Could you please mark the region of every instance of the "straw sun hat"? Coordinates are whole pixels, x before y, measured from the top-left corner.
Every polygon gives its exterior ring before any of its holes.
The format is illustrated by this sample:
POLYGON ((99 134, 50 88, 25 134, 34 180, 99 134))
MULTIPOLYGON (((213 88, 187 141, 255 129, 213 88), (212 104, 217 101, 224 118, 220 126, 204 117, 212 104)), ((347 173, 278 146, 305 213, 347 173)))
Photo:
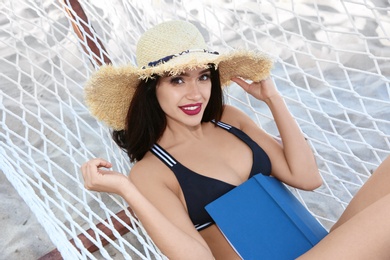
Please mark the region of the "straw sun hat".
POLYGON ((272 66, 272 61, 266 54, 262 53, 244 50, 237 50, 224 54, 220 54, 209 50, 202 35, 193 24, 183 21, 168 21, 160 24, 146 31, 141 37, 137 45, 136 55, 138 67, 131 65, 116 67, 109 65, 102 66, 87 82, 85 88, 85 101, 90 110, 91 114, 115 130, 125 129, 126 117, 134 92, 140 81, 150 78, 154 75, 177 75, 188 69, 192 69, 202 67, 206 68, 212 62, 220 71, 221 86, 229 85, 231 78, 237 76, 254 81, 259 81, 268 77, 272 66))

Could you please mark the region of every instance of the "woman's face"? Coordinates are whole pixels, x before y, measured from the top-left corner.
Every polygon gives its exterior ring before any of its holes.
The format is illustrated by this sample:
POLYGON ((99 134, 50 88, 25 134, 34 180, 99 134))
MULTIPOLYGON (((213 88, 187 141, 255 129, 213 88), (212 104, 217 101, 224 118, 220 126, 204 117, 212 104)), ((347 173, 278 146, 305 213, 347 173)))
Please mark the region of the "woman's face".
POLYGON ((199 68, 199 69, 187 70, 183 73, 179 75, 162 77, 159 79, 156 90, 157 99, 162 109, 166 115, 168 125, 171 120, 190 126, 195 126, 200 123, 205 109, 209 101, 211 93, 211 88, 210 69, 199 68))

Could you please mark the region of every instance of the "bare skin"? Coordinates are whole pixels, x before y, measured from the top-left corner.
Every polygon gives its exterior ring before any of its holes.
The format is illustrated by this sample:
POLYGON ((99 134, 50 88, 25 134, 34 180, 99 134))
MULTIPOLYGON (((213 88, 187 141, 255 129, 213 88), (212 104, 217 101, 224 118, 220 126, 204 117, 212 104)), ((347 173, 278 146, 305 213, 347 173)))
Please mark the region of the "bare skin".
POLYGON ((332 228, 330 233, 311 250, 298 259, 357 259, 376 259, 380 260, 390 259, 390 252, 389 248, 390 242, 390 180, 390 157, 387 157, 368 180, 359 191, 350 203, 338 221, 332 228))
MULTIPOLYGON (((95 191, 115 193, 121 195, 135 212, 156 244, 169 259, 240 259, 214 224, 199 233, 194 227, 188 215, 185 199, 176 177, 169 168, 149 152, 145 157, 134 165, 128 178, 120 173, 102 169, 111 167, 110 163, 102 159, 94 159, 84 164, 82 168, 86 188, 95 191)), ((201 123, 202 113, 209 99, 211 86, 207 71, 199 69, 188 71, 179 78, 166 77, 161 79, 157 88, 157 97, 167 117, 167 127, 158 143, 185 166, 200 174, 221 180, 238 186, 247 179, 252 165, 252 153, 248 146, 236 137, 211 123, 201 123), (188 116, 181 106, 202 107, 199 114, 188 116)), ((267 104, 274 117, 282 140, 283 146, 262 130, 246 115, 233 107, 226 106, 221 120, 242 130, 261 146, 269 156, 272 164, 272 175, 291 186, 307 190, 315 189, 321 185, 321 181, 313 154, 275 87, 271 79, 256 83, 249 84, 239 78, 232 79, 251 95, 267 104)), ((365 250, 364 246, 358 248, 347 239, 357 238, 356 233, 372 231, 373 239, 368 241, 368 248, 378 250, 378 256, 385 256, 383 244, 390 241, 385 235, 390 233, 390 226, 381 235, 375 236, 374 231, 389 215, 390 198, 388 190, 390 179, 384 172, 389 171, 390 165, 386 162, 355 198, 331 233, 313 249, 301 258, 304 259, 359 259, 348 256, 349 251, 365 250), (370 223, 369 217, 373 211, 384 213, 377 217, 376 223, 370 223), (324 251, 329 252, 329 258, 322 258, 324 251), (375 194, 371 193, 372 189, 378 190, 375 194), (380 242, 373 238, 384 239, 380 242), (334 241, 341 243, 336 245, 334 241)))

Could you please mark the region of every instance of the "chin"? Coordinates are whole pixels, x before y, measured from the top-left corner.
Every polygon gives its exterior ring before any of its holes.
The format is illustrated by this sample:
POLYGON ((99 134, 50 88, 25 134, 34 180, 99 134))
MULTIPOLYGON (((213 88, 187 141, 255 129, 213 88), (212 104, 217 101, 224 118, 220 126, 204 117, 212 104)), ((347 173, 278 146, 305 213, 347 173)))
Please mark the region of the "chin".
POLYGON ((184 124, 190 126, 194 126, 192 127, 200 125, 202 122, 202 115, 198 115, 196 116, 192 116, 191 118, 187 118, 184 120, 183 121, 184 124))

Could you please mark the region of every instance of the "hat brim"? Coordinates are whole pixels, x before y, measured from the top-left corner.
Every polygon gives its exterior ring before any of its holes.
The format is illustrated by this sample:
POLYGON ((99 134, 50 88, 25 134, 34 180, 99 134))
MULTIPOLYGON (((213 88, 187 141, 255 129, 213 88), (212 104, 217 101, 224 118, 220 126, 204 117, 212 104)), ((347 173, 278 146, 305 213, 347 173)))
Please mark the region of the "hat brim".
POLYGON ((273 64, 269 56, 264 53, 242 50, 219 55, 208 53, 190 53, 186 55, 178 56, 167 62, 154 67, 149 67, 145 69, 141 69, 131 65, 116 67, 109 65, 104 65, 97 71, 92 76, 87 82, 85 86, 85 101, 92 115, 115 130, 121 130, 125 129, 126 118, 132 97, 141 80, 149 78, 155 75, 178 75, 188 69, 203 68, 207 68, 210 63, 214 64, 219 68, 221 84, 223 87, 230 84, 232 78, 239 77, 256 82, 260 81, 269 77, 273 64))

